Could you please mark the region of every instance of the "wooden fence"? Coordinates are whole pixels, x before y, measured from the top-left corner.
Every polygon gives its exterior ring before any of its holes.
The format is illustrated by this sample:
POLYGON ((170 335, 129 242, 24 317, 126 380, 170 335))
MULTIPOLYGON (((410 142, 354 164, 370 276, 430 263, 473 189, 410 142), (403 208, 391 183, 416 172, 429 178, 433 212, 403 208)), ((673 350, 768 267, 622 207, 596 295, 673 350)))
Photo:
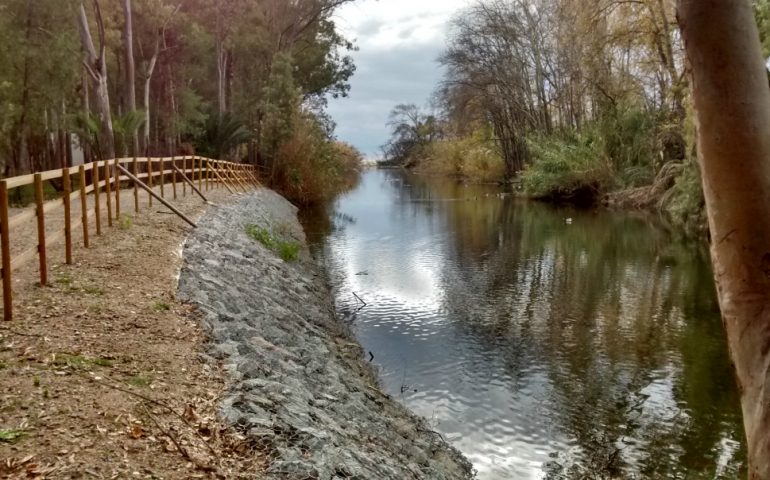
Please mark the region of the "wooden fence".
POLYGON ((134 211, 139 212, 140 189, 147 193, 150 207, 154 197, 194 226, 192 222, 179 212, 166 198, 174 199, 195 192, 205 200, 202 192, 214 188, 227 188, 230 193, 246 192, 258 185, 256 170, 253 166, 194 156, 157 158, 125 158, 96 161, 88 164, 8 178, 0 180, 0 240, 2 288, 4 319, 11 320, 13 315, 12 272, 37 257, 39 261, 40 284, 48 285, 48 262, 46 250, 53 245, 65 242, 65 264, 72 264, 73 248, 72 234, 74 229, 82 228, 83 248, 89 248, 90 225, 92 220, 96 235, 101 235, 103 228, 103 217, 106 213, 107 226, 112 226, 114 220, 119 221, 121 213, 121 188, 133 189, 134 211), (37 245, 11 256, 11 241, 15 230, 19 229, 36 218, 37 245), (9 193, 14 189, 31 185, 34 190, 34 205, 9 216, 9 193), (46 216, 63 208, 64 228, 46 237, 46 216), (45 181, 57 181, 62 192, 60 198, 46 202, 44 196, 45 181), (72 204, 79 200, 81 209, 80 218, 72 220, 72 204), (89 207, 88 195, 93 195, 93 207, 89 207))

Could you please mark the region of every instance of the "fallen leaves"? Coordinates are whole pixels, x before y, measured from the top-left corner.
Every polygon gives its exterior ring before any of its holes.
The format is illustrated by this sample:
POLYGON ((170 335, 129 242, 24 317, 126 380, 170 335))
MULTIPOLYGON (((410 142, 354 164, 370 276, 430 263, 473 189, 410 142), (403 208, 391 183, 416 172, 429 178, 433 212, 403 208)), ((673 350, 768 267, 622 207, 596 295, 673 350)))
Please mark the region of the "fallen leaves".
MULTIPOLYGON (((253 455, 241 456, 233 450, 227 436, 231 434, 217 419, 218 396, 223 392, 226 375, 215 365, 200 363, 198 355, 206 338, 191 306, 174 303, 160 313, 146 307, 151 299, 163 298, 171 304, 176 288, 175 277, 181 257, 171 254, 178 250, 186 230, 175 226, 166 216, 154 214, 143 205, 131 230, 108 229, 73 266, 51 265, 52 288, 39 288, 36 268, 15 271, 16 320, 0 328, 0 426, 9 428, 0 432, 0 478, 72 478, 87 473, 95 478, 130 478, 138 473, 142 477, 169 478, 213 477, 211 471, 223 478, 251 478, 265 466, 253 455), (172 412, 135 395, 141 395, 172 408, 172 412), (147 406, 159 425, 155 425, 143 408, 147 406), (110 388, 106 384, 123 388, 131 393, 110 388), (146 232, 146 240, 137 241, 146 232)), ((192 197, 180 198, 176 205, 193 215, 201 210, 201 204, 192 197)), ((50 250, 50 258, 64 258, 63 250, 50 250)), ((134 203, 130 191, 125 204, 134 203)))

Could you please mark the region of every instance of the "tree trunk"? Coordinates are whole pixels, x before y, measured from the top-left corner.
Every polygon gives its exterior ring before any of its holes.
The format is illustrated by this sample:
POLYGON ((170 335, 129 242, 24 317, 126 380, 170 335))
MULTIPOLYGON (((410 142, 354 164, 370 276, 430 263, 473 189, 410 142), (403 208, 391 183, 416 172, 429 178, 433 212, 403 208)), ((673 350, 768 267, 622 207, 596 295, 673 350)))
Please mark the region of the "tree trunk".
POLYGON ((92 39, 84 5, 80 4, 79 25, 81 40, 85 54, 84 65, 95 86, 96 101, 101 125, 99 142, 100 152, 106 158, 115 158, 114 140, 108 88, 106 56, 106 44, 104 27, 98 1, 93 0, 100 43, 100 48, 98 54, 92 39))
MULTIPOLYGON (((122 0, 125 20, 123 35, 124 50, 126 69, 126 87, 125 85, 128 112, 136 112, 135 62, 133 48, 133 25, 131 0, 122 0)), ((129 132, 129 138, 131 138, 133 150, 131 153, 137 155, 139 147, 137 131, 129 132)))
POLYGON ((143 143, 142 148, 145 153, 149 152, 150 140, 151 117, 150 114, 150 104, 151 82, 157 61, 159 48, 156 42, 155 52, 147 64, 144 74, 144 85, 143 106, 145 118, 143 129, 143 143))
POLYGON ((228 62, 227 51, 224 42, 224 35, 222 21, 221 3, 220 0, 216 0, 216 46, 217 68, 217 83, 218 111, 220 115, 226 111, 226 93, 227 71, 228 62))
POLYGON ((739 387, 747 441, 750 479, 770 479, 770 311, 770 162, 770 93, 756 25, 750 0, 679 0, 679 20, 692 72, 694 101, 698 124, 698 147, 712 243, 711 252, 720 305, 739 387))

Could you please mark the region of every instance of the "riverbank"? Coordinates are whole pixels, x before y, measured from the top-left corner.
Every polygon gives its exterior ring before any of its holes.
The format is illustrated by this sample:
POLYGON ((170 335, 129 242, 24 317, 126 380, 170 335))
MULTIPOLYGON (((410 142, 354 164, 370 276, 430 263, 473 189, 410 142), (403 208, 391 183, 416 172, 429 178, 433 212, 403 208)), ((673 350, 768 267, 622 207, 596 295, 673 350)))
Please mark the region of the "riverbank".
POLYGON ((455 479, 471 478, 471 465, 424 422, 379 389, 375 373, 346 325, 335 316, 332 300, 324 277, 309 255, 294 206, 270 190, 260 190, 233 204, 210 209, 186 242, 179 286, 180 297, 198 307, 211 339, 206 355, 210 362, 221 362, 233 379, 221 407, 220 415, 246 435, 255 450, 264 457, 266 478, 455 479), (246 233, 248 225, 302 246, 297 260, 288 262, 246 233))

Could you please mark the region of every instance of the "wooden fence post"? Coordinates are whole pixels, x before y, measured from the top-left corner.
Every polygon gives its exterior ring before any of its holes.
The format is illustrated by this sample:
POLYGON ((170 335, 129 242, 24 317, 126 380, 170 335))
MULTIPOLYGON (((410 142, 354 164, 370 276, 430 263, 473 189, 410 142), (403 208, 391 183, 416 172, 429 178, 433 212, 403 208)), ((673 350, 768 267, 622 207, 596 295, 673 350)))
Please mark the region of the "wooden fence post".
POLYGON ((110 161, 105 159, 104 164, 104 176, 106 197, 106 201, 108 222, 108 226, 111 227, 113 226, 112 199, 111 187, 112 177, 110 171, 110 161))
POLYGON ((198 189, 199 191, 203 189, 203 162, 202 157, 198 157, 198 189))
POLYGON ((12 304, 12 287, 11 276, 12 272, 11 267, 8 210, 8 190, 6 180, 0 181, 0 247, 2 251, 2 281, 4 313, 4 320, 9 321, 13 319, 12 304))
POLYGON ((96 234, 101 236, 101 218, 100 197, 99 162, 97 161, 92 162, 93 167, 92 171, 93 173, 92 178, 92 182, 94 189, 94 206, 95 216, 96 234))
POLYGON ((71 219, 71 181, 69 169, 67 168, 62 169, 63 187, 64 219, 65 243, 65 262, 68 266, 72 264, 72 242, 71 219))
POLYGON ((37 221, 38 243, 38 250, 40 274, 40 285, 48 285, 48 279, 45 237, 44 207, 43 186, 42 174, 36 173, 34 176, 34 185, 37 221))
MULTIPOLYGON (((153 173, 151 157, 147 157, 147 169, 148 175, 146 183, 151 190, 153 189, 153 173)), ((153 196, 148 192, 148 204, 151 209, 153 202, 153 196)))
MULTIPOLYGON (((186 176, 187 172, 187 156, 183 156, 182 161, 182 171, 186 176)), ((182 183, 182 197, 186 196, 186 183, 182 183)))
MULTIPOLYGON (((135 180, 133 183, 135 211, 137 214, 139 211, 139 199, 138 186, 135 180)), ((132 163, 133 175, 136 177, 138 174, 138 162, 135 156, 132 163)))
POLYGON ((119 165, 119 161, 117 158, 114 160, 115 180, 115 217, 119 222, 120 216, 120 173, 117 167, 119 165))
POLYGON ((176 200, 177 198, 177 187, 176 182, 177 178, 176 167, 176 159, 173 155, 172 158, 172 181, 173 199, 176 200))
POLYGON ((165 178, 165 160, 162 156, 159 161, 160 165, 160 194, 162 198, 165 198, 164 190, 165 178))
POLYGON ((205 163, 206 167, 205 168, 205 188, 207 192, 209 191, 210 187, 210 166, 208 160, 206 160, 205 163))
POLYGON ((87 194, 86 187, 86 174, 84 165, 80 165, 78 170, 79 176, 81 209, 81 213, 83 233, 83 238, 84 248, 89 248, 88 216, 87 194))

